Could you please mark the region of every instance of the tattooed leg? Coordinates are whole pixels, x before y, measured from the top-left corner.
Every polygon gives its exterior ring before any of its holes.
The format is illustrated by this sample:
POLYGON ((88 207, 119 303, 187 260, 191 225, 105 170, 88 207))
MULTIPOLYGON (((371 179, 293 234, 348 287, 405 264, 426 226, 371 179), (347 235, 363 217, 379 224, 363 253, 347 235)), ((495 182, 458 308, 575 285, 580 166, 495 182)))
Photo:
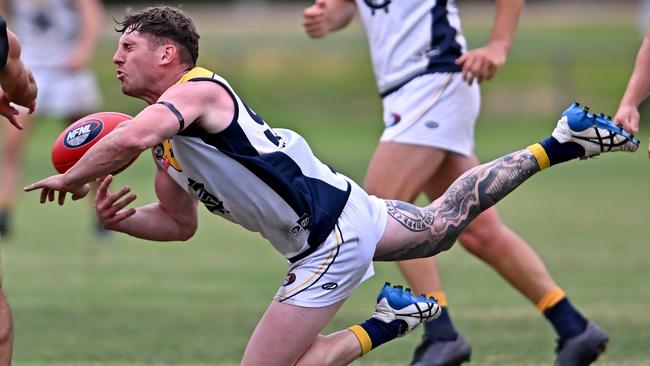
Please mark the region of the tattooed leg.
POLYGON ((496 203, 533 175, 540 170, 537 160, 529 150, 524 149, 488 163, 476 167, 468 171, 456 180, 442 196, 426 207, 422 208, 400 201, 386 201, 389 216, 402 227, 393 237, 389 233, 378 245, 375 260, 396 261, 432 256, 451 247, 465 227, 479 214, 496 203))

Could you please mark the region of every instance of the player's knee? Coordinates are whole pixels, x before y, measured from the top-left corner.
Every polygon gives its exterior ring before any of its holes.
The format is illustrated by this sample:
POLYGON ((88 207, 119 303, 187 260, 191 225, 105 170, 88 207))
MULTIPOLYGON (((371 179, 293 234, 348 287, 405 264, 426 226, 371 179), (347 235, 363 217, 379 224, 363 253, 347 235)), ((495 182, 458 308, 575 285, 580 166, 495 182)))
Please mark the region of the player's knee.
POLYGON ((483 220, 477 221, 467 227, 459 237, 459 240, 465 249, 478 256, 481 257, 481 254, 493 250, 497 250, 502 241, 501 239, 506 228, 496 215, 495 213, 493 216, 483 217, 483 220))

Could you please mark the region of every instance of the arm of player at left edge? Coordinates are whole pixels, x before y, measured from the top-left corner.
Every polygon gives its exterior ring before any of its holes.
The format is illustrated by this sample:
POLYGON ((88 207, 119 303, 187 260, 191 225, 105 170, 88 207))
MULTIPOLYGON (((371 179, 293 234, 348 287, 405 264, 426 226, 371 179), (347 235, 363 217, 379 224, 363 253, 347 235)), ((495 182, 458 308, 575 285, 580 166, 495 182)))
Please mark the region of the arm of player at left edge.
MULTIPOLYGON (((25 187, 25 191, 31 191, 41 189, 40 202, 54 201, 56 192, 59 192, 58 201, 59 205, 64 204, 66 193, 71 193, 73 200, 83 198, 88 192, 88 183, 105 176, 121 168, 143 151, 173 136, 179 132, 179 121, 175 114, 162 104, 151 104, 131 120, 124 122, 92 146, 77 163, 64 174, 54 175, 25 187)), ((171 87, 160 96, 159 100, 164 100, 173 104, 182 115, 185 121, 185 128, 203 115, 203 111, 212 104, 208 99, 210 89, 204 85, 214 83, 186 83, 171 87)))

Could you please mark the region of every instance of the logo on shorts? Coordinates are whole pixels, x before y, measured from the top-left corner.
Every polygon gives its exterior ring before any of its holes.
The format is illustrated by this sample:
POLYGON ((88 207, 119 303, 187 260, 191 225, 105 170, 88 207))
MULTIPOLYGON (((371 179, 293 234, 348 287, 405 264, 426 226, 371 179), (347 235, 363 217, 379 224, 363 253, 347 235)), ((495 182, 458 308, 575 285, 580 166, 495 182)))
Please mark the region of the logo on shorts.
POLYGON ((391 127, 397 124, 401 121, 401 115, 397 113, 391 112, 391 120, 385 123, 387 127, 391 127))
POLYGON ((439 123, 431 120, 427 121, 424 124, 427 128, 434 129, 438 127, 439 127, 439 123))
POLYGON ((371 8, 372 15, 374 15, 377 9, 383 9, 387 14, 388 12, 388 5, 393 1, 391 0, 364 0, 367 6, 371 8))
POLYGON ((290 272, 288 272, 286 277, 282 285, 283 286, 288 286, 294 283, 296 279, 296 275, 294 273, 290 272))
POLYGON ((339 285, 335 282, 329 282, 322 285, 321 288, 325 290, 333 290, 337 288, 338 286, 339 285))
POLYGON ((304 230, 308 228, 311 222, 311 219, 309 215, 305 214, 303 214, 296 223, 292 226, 290 230, 291 234, 295 236, 299 236, 304 230))
POLYGON ((80 122, 72 126, 71 130, 66 135, 64 141, 64 146, 68 148, 78 148, 92 141, 100 134, 103 129, 103 122, 99 119, 89 119, 80 122))

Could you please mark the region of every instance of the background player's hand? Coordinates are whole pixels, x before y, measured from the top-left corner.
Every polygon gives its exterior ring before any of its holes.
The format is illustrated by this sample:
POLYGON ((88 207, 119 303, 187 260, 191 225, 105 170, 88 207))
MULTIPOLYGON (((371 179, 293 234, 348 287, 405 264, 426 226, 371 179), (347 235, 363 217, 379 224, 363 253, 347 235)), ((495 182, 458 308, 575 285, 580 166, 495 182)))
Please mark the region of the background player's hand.
MULTIPOLYGON (((23 125, 18 121, 16 117, 20 112, 14 107, 11 104, 4 93, 4 92, 0 91, 0 115, 1 115, 8 119, 9 122, 17 128, 21 130, 23 129, 23 125)), ((34 108, 30 109, 30 113, 34 110, 32 109, 34 108)))
POLYGON ((110 229, 116 224, 133 215, 137 211, 133 208, 122 210, 133 201, 138 197, 134 194, 127 195, 131 191, 129 187, 124 186, 121 189, 114 193, 109 192, 108 189, 113 180, 113 175, 107 175, 106 177, 97 179, 99 184, 95 200, 95 209, 98 222, 105 228, 110 229))
POLYGON ((89 55, 87 51, 80 49, 76 49, 78 50, 73 51, 68 58, 64 63, 63 67, 67 70, 71 72, 77 71, 86 67, 88 63, 89 59, 89 55))
POLYGON ((314 4, 303 11, 303 28, 308 35, 313 38, 320 38, 326 35, 329 31, 329 26, 327 22, 326 15, 327 10, 326 7, 326 0, 316 0, 314 4))
POLYGON ((471 85, 475 79, 479 82, 486 80, 490 80, 502 65, 506 63, 507 48, 499 44, 492 43, 480 48, 474 49, 464 53, 454 62, 462 67, 463 80, 471 85))
POLYGON ((637 107, 633 105, 621 104, 618 109, 613 120, 617 123, 622 124, 623 128, 627 131, 634 134, 638 133, 640 116, 639 112, 637 107))
POLYGON ((57 174, 59 175, 54 175, 32 184, 23 189, 28 192, 41 189, 40 203, 53 202, 57 191, 59 192, 58 199, 58 205, 64 205, 66 194, 71 192, 73 200, 77 200, 86 196, 89 191, 89 184, 84 184, 80 186, 71 186, 65 183, 63 174, 57 174))

